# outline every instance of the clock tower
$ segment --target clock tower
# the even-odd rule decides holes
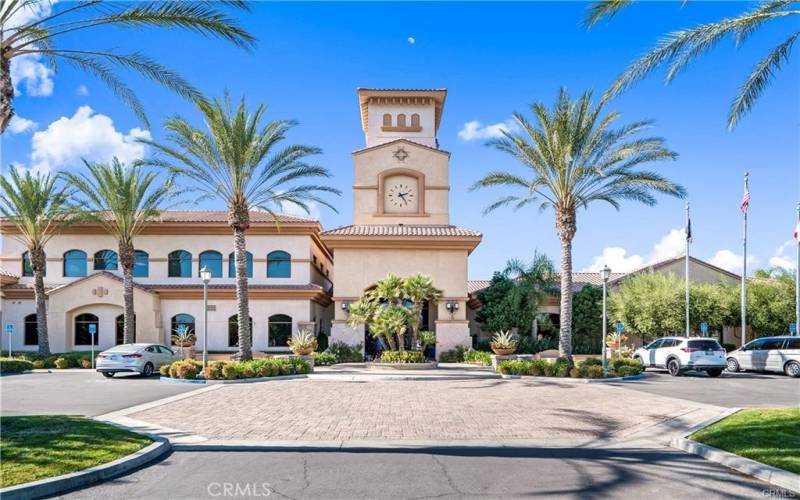
[[[353,224],[323,232],[322,239],[334,254],[334,299],[336,310],[331,341],[341,341],[354,345],[368,343],[363,327],[351,328],[346,325],[348,304],[361,297],[368,288],[391,272],[403,276],[419,273],[430,276],[443,295],[439,303],[429,305],[425,329],[437,331],[437,354],[458,346],[471,347],[466,311],[467,291],[467,257],[482,239],[480,233],[450,224],[449,201],[449,152],[440,149],[437,136],[446,97],[446,89],[374,89],[360,88],[357,94],[366,146],[353,152]]]

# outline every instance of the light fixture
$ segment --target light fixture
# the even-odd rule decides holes
[[[445,304],[446,310],[450,313],[451,317],[455,312],[459,310],[459,303],[457,302],[448,302]]]
[[[341,301],[340,307],[342,311],[347,312],[349,309],[349,302],[347,302],[343,301],[342,303]]]
[[[602,367],[604,376],[607,376],[608,372],[608,361],[607,350],[606,335],[608,327],[607,312],[607,286],[611,271],[607,265],[604,265],[603,269],[599,272],[603,282],[603,286],[602,290],[603,294],[602,305]]]
[[[200,277],[203,284],[203,295],[204,317],[203,344],[203,357],[202,359],[203,375],[205,377],[208,359],[208,285],[212,279],[211,272],[205,265],[200,270]]]
[[[605,264],[603,268],[600,272],[600,276],[603,282],[607,282],[609,280],[611,272],[610,268],[606,265]]]
[[[203,283],[207,285],[211,280],[212,276],[211,272],[205,265],[204,267],[200,269],[200,277],[203,282]]]

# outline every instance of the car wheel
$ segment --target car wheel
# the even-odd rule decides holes
[[[722,374],[723,370],[722,368],[716,368],[714,369],[710,369],[706,370],[706,373],[711,377],[718,377]]]
[[[678,360],[676,359],[670,359],[667,364],[667,368],[671,376],[679,376],[680,374],[680,364]]]
[[[800,363],[796,361],[791,361],[786,364],[784,370],[787,375],[795,378],[800,377]]]
[[[646,371],[647,367],[640,356],[635,356],[633,359],[642,365],[642,370],[643,372]]]
[[[727,361],[727,370],[731,372],[739,372],[740,370],[740,366],[738,362],[735,358],[729,358]]]
[[[152,376],[154,369],[153,364],[149,362],[147,363],[146,363],[141,374],[144,377],[148,377]]]
[[[111,378],[114,377],[115,373],[113,372],[101,372],[103,376],[107,378]]]

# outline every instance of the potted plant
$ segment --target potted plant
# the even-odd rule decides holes
[[[622,342],[627,338],[621,333],[614,332],[607,335],[606,340],[606,345],[609,349],[620,350]]]
[[[517,342],[515,335],[509,330],[505,331],[501,331],[495,334],[490,344],[492,351],[497,355],[501,355],[503,356],[512,354],[516,350]]]
[[[180,325],[175,329],[171,339],[173,344],[180,348],[181,357],[185,359],[193,359],[195,354],[194,348],[196,341],[196,337],[186,325]]]
[[[299,330],[287,343],[295,355],[310,355],[317,347],[317,341],[313,333],[308,329],[303,328]]]

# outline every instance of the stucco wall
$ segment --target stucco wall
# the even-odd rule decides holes
[[[367,146],[373,146],[394,140],[401,137],[408,138],[435,148],[435,111],[433,103],[425,105],[399,104],[382,104],[370,101],[368,115],[368,128],[366,136]],[[410,126],[412,113],[419,114],[420,118],[421,132],[382,131],[383,117],[386,113],[392,114],[392,125],[397,125],[397,115],[403,112],[406,116],[406,124]]]

